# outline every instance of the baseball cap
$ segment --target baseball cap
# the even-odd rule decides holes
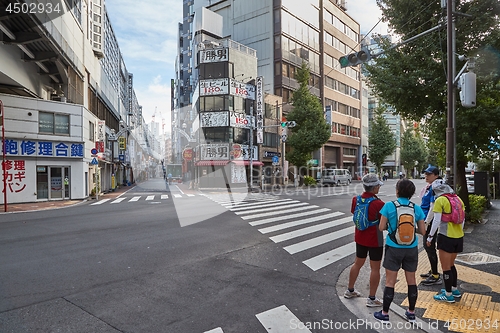
[[[379,185],[383,185],[383,184],[382,180],[381,182],[377,175],[373,173],[370,173],[363,176],[362,181],[363,185],[369,187],[373,187]]]
[[[432,173],[438,176],[439,176],[439,168],[438,168],[435,166],[433,166],[429,164],[427,168],[422,172],[426,173],[430,173],[428,174]]]
[[[444,180],[440,179],[436,179],[432,184],[432,189],[434,192],[435,197],[438,197],[444,194],[450,194],[455,192],[453,190]]]

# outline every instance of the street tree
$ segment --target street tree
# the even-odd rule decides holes
[[[463,200],[468,202],[465,178],[465,170],[468,155],[479,156],[488,148],[492,134],[500,131],[500,102],[498,98],[500,79],[500,5],[498,0],[456,0],[456,12],[472,15],[470,17],[456,16],[456,53],[468,56],[478,56],[476,63],[477,85],[476,107],[468,109],[461,106],[457,93],[455,97],[457,102],[455,127],[457,168],[455,172],[456,183],[461,190],[460,195]],[[392,43],[382,38],[380,44],[385,53],[375,59],[374,64],[365,66],[369,76],[369,82],[375,94],[394,107],[404,118],[418,121],[425,119],[431,141],[446,142],[447,114],[447,48],[446,29],[443,28],[397,48],[390,49]],[[441,9],[441,1],[414,0],[410,1],[394,0],[376,0],[383,13],[383,19],[402,40],[406,40],[437,25],[446,18],[446,12]],[[457,71],[466,63],[462,60],[456,59]],[[444,159],[446,152],[442,149],[438,152]],[[439,147],[444,148],[445,145],[436,144],[433,149]]]
[[[378,107],[374,112],[374,118],[369,127],[369,141],[368,154],[369,160],[377,167],[377,172],[381,172],[381,167],[387,156],[393,154],[396,148],[396,140],[394,135],[390,128],[386,118],[382,114],[387,110],[382,107]]]
[[[303,172],[301,167],[305,167],[310,159],[313,152],[321,147],[327,142],[330,136],[330,126],[326,122],[324,116],[323,108],[319,98],[311,93],[308,85],[310,76],[308,65],[303,62],[301,67],[296,74],[296,80],[300,83],[300,87],[294,92],[292,97],[293,109],[287,114],[287,121],[296,121],[296,126],[290,131],[286,144],[292,149],[286,154],[287,160],[299,168]]]
[[[426,163],[428,158],[427,148],[426,147],[425,142],[418,131],[416,131],[412,128],[407,128],[403,135],[401,139],[401,144],[400,157],[401,163],[408,174],[415,166],[419,169],[419,174],[423,167]]]

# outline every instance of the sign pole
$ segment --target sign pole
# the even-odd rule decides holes
[[[0,99],[0,125],[2,129],[2,160],[3,178],[3,182],[4,204],[4,212],[8,212],[7,205],[7,181],[6,160],[6,154],[5,135],[4,124],[5,126],[4,115],[5,115],[3,102]]]

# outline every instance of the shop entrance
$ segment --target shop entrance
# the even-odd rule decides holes
[[[47,200],[70,199],[70,167],[42,166],[37,166],[37,199],[42,200]]]

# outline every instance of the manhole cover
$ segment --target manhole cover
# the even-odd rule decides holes
[[[492,289],[488,286],[480,284],[468,283],[463,283],[461,284],[460,285],[460,289],[466,291],[474,293],[487,293],[492,291]]]
[[[473,252],[475,253],[462,254],[458,254],[456,260],[465,263],[472,265],[486,264],[495,263],[500,263],[500,257],[480,252]]]

